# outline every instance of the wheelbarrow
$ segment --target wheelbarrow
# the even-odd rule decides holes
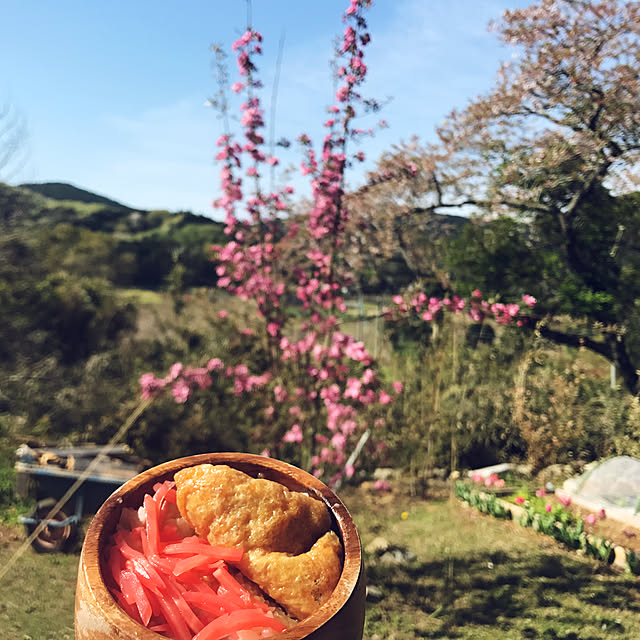
[[[77,536],[83,516],[94,514],[112,492],[142,470],[143,463],[134,457],[128,447],[121,445],[109,447],[92,446],[86,447],[36,449],[23,445],[17,449],[16,476],[16,494],[23,498],[30,497],[36,499],[36,507],[30,515],[19,518],[25,527],[27,535],[31,535],[43,520],[46,524],[32,542],[34,549],[40,553],[64,551]],[[52,518],[48,518],[50,511],[81,476],[92,460],[100,454],[106,454],[104,460],[92,470],[79,487]]]

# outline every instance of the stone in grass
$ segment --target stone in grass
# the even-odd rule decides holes
[[[383,591],[379,587],[375,585],[367,585],[366,590],[366,600],[373,603],[380,602],[384,597]]]
[[[379,563],[382,564],[396,566],[402,566],[409,565],[417,559],[417,555],[407,548],[396,546],[390,546],[378,559]]]
[[[369,554],[374,554],[378,555],[384,552],[389,548],[390,544],[384,537],[377,536],[365,547],[365,551]]]

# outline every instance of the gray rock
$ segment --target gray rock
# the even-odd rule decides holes
[[[378,468],[373,471],[373,476],[374,480],[378,480],[387,481],[397,480],[401,477],[401,473],[399,470],[391,468]]]
[[[383,599],[384,595],[381,589],[375,585],[368,585],[366,588],[366,600],[370,602],[378,602]]]
[[[409,549],[398,547],[391,547],[380,556],[379,561],[382,564],[396,566],[406,565],[416,560],[417,556]]]
[[[378,536],[371,541],[365,548],[365,551],[370,554],[381,554],[389,548],[390,544],[384,537]]]

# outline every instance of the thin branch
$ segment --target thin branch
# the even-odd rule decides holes
[[[271,98],[270,111],[269,144],[269,153],[272,157],[275,152],[275,127],[279,81],[282,63],[285,39],[285,32],[283,29],[279,42],[273,86]],[[275,176],[275,165],[272,165],[270,172],[270,190],[274,192]]]

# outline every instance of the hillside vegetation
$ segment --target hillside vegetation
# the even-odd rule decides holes
[[[261,340],[237,330],[245,326],[261,329],[251,305],[233,301],[215,289],[215,266],[210,259],[209,245],[225,240],[221,223],[185,212],[136,211],[82,190],[83,202],[67,200],[76,189],[40,187],[41,192],[0,184],[0,213],[5,232],[0,240],[0,357],[4,363],[0,379],[0,433],[10,448],[23,439],[35,438],[44,441],[106,441],[139,401],[139,375],[151,371],[161,375],[175,362],[198,365],[216,356],[231,364],[264,358]],[[584,462],[604,454],[639,451],[640,413],[636,401],[622,388],[610,389],[609,365],[601,356],[557,344],[530,330],[485,324],[481,332],[460,318],[440,321],[436,327],[411,319],[387,327],[378,316],[394,292],[413,280],[399,248],[371,278],[364,275],[361,287],[368,297],[352,297],[344,328],[365,341],[388,375],[405,383],[402,400],[389,410],[387,463],[406,468],[418,477],[434,466],[478,465],[516,457],[534,462]],[[256,426],[262,422],[262,405],[250,397],[237,398],[222,385],[184,405],[167,398],[155,400],[127,437],[138,453],[154,462],[189,453],[219,449],[261,450],[265,444]],[[431,223],[422,241],[439,240],[440,268],[469,279],[471,254],[456,244],[478,226],[443,218]],[[491,268],[489,263],[474,274],[477,282],[490,283]],[[234,309],[234,320],[217,315],[222,310]],[[441,284],[425,285],[435,291]]]

